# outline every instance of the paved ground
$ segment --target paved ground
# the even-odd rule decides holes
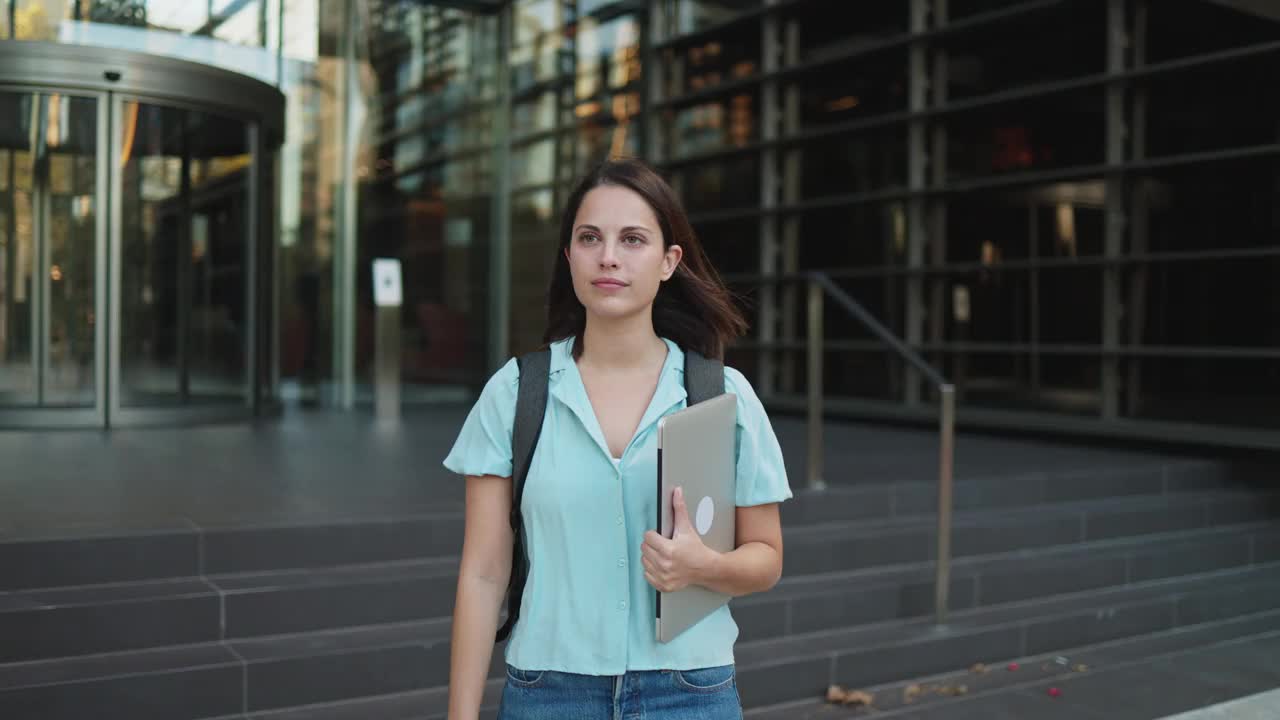
[[[1167,717],[1162,720],[1273,720],[1280,712],[1280,689],[1261,693],[1202,709]]]
[[[0,432],[0,536],[103,527],[161,527],[186,524],[188,519],[204,526],[329,515],[346,516],[456,506],[463,498],[463,484],[440,466],[469,407],[458,405],[410,411],[397,429],[378,428],[367,412],[297,411],[252,425],[223,425],[188,428]],[[932,431],[833,422],[827,426],[825,460],[829,482],[858,483],[906,480],[934,481],[937,473],[937,434]],[[956,472],[959,479],[1043,470],[1106,467],[1151,460],[1152,454],[963,434],[957,440]],[[805,438],[803,421],[781,416],[774,419],[795,490],[802,490]]]

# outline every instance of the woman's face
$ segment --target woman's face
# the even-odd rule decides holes
[[[593,189],[586,194],[575,216],[572,233],[566,253],[576,295],[590,315],[614,319],[650,311],[661,282],[672,276],[683,254],[679,246],[664,247],[664,240],[654,211],[639,194],[625,187],[604,185]]]

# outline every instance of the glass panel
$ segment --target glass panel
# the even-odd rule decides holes
[[[686,211],[691,214],[720,211],[737,208],[757,208],[761,198],[760,183],[759,157],[754,155],[743,155],[718,162],[700,163],[673,173],[673,180],[681,195]]]
[[[1276,118],[1280,116],[1280,101],[1275,93],[1253,91],[1275,82],[1276,58],[1273,51],[1259,56],[1157,75],[1136,84],[1132,92],[1135,111],[1141,114],[1134,120],[1144,125],[1137,137],[1145,140],[1145,148],[1135,148],[1135,152],[1151,157],[1175,155],[1277,143],[1280,139]]]
[[[1100,256],[1103,250],[1105,191],[1104,181],[1100,178],[1019,188],[1003,192],[973,193],[947,205],[946,261],[952,263],[996,263],[1013,260]]]
[[[730,20],[741,13],[763,5],[763,0],[667,0],[674,35],[693,32]]]
[[[905,49],[893,48],[830,65],[814,73],[800,76],[800,124],[803,129],[819,128],[907,110],[907,54]],[[905,148],[898,151],[905,154]]]
[[[907,215],[905,202],[885,202],[881,203],[856,203],[842,207],[817,209],[803,213],[799,218],[800,227],[799,268],[815,270],[856,267],[862,268],[905,264],[907,244]]]
[[[743,147],[758,139],[758,93],[751,91],[680,109],[669,115],[664,116],[668,142],[673,156],[680,157],[734,147]]]
[[[1139,418],[1191,423],[1243,426],[1280,430],[1280,414],[1276,408],[1276,398],[1280,396],[1280,373],[1276,372],[1277,359],[1159,358],[1131,359],[1127,379],[1130,402],[1127,414]]]
[[[1146,62],[1156,62],[1220,51],[1238,47],[1280,40],[1280,16],[1274,12],[1274,4],[1207,2],[1203,0],[1161,0],[1161,2],[1146,2],[1147,12],[1135,16],[1137,22],[1143,22],[1143,27],[1136,32],[1146,36]],[[1240,88],[1250,87],[1241,78]]]
[[[907,129],[900,125],[840,137],[805,143],[801,148],[801,197],[809,199],[846,193],[858,193],[905,187],[907,180]]]
[[[1006,20],[982,25],[976,29],[951,36],[943,45],[948,54],[947,92],[950,100],[983,95],[1037,84],[1097,74],[1105,71],[1106,51],[1106,4],[1097,0],[1086,0],[1026,11]]]
[[[54,95],[41,99],[46,106],[48,158],[46,185],[47,221],[44,226],[43,239],[48,244],[49,299],[45,404],[92,406],[95,398],[95,322],[96,253],[97,139],[97,100]]]
[[[242,121],[167,107],[129,102],[123,104],[121,270],[121,401],[123,405],[162,405],[244,401],[246,393],[246,348],[247,314],[246,300],[250,154],[247,125]]]
[[[947,352],[945,364],[939,366],[955,384],[960,397],[969,406],[1028,411],[1043,411],[1082,416],[1097,416],[1100,411],[1101,360],[1095,355],[1014,354],[1002,351],[963,352]]]
[[[909,31],[909,2],[849,2],[844,3],[799,3],[795,9],[784,15],[785,20],[779,27],[786,28],[786,21],[794,19],[799,27],[799,53],[802,62],[816,61],[843,54],[900,37]],[[904,68],[899,73],[905,73],[905,49],[899,48],[894,51],[902,54]]]
[[[732,81],[754,76],[760,71],[761,41],[759,27],[754,25],[717,35],[714,39],[689,47],[681,46],[664,51],[662,59],[669,64],[679,64],[683,72],[667,72],[666,97],[677,98],[684,94],[708,90]]]
[[[0,93],[0,405],[33,404],[36,396],[35,350],[33,343],[36,248],[35,242],[33,184],[34,175],[33,128],[37,121],[38,104],[35,95]]]
[[[1145,174],[1134,183],[1131,215],[1133,252],[1175,252],[1274,247],[1280,244],[1276,231],[1275,188],[1280,186],[1280,159],[1270,156],[1231,161],[1174,166]]]
[[[1268,257],[1146,263],[1134,268],[1129,285],[1135,314],[1130,317],[1132,333],[1141,344],[1179,346],[1217,346],[1280,349],[1280,289],[1275,281],[1280,275],[1280,257]]]
[[[511,200],[511,247],[510,344],[513,353],[529,352],[540,344],[546,324],[546,297],[557,246],[561,207],[565,194],[558,195],[549,189],[530,192],[513,193]]]
[[[367,45],[368,58],[360,90],[366,96],[349,100],[381,109],[383,136],[359,143],[357,156],[377,173],[373,181],[359,182],[355,303],[357,399],[368,400],[374,367],[376,331],[370,264],[376,257],[401,260],[404,294],[400,312],[402,396],[406,402],[429,402],[463,395],[466,385],[483,375],[488,315],[493,139],[498,73],[498,18],[434,4],[376,0],[367,4],[377,23]],[[521,168],[513,176],[514,185],[552,180],[555,141],[545,140],[512,152]],[[537,129],[555,109],[554,95],[541,107],[537,91],[523,100],[527,122],[516,122],[517,132]],[[524,37],[530,23],[561,3],[521,3],[516,9],[516,35]],[[536,41],[548,47],[563,44],[559,34]]]
[[[96,132],[97,108],[95,99],[61,96],[0,93],[0,116],[7,118],[0,131],[0,405],[92,406],[95,398],[95,341]]]
[[[583,99],[594,97],[606,88],[613,90],[621,89],[639,80],[640,76],[640,27],[636,16],[622,16],[601,24],[590,18],[583,18],[576,34],[577,52],[576,98]]]
[[[1007,173],[1048,170],[1099,164],[1104,161],[1105,139],[1104,95],[1101,87],[1044,95],[1012,103],[1003,103],[947,117],[948,147],[947,171],[950,180],[970,179]]]
[[[222,0],[214,3],[209,23],[213,37],[236,45],[263,45],[261,22],[266,19],[262,14],[265,8],[259,0]]]
[[[948,16],[953,20],[986,13],[1003,10],[1023,4],[1028,0],[949,0],[948,7]]]

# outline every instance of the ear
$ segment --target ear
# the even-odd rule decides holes
[[[673,275],[679,264],[683,255],[683,250],[681,246],[677,245],[672,245],[666,249],[663,264],[663,275],[662,280],[666,281]]]

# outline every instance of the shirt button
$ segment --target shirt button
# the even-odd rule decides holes
[[[626,601],[620,601],[618,604],[618,609],[621,610],[626,610],[627,605]]]
[[[618,567],[624,567],[626,563],[625,559],[620,558],[617,562]]]
[[[616,518],[616,524],[618,525],[622,525],[624,521],[624,519],[622,515],[618,515]]]

